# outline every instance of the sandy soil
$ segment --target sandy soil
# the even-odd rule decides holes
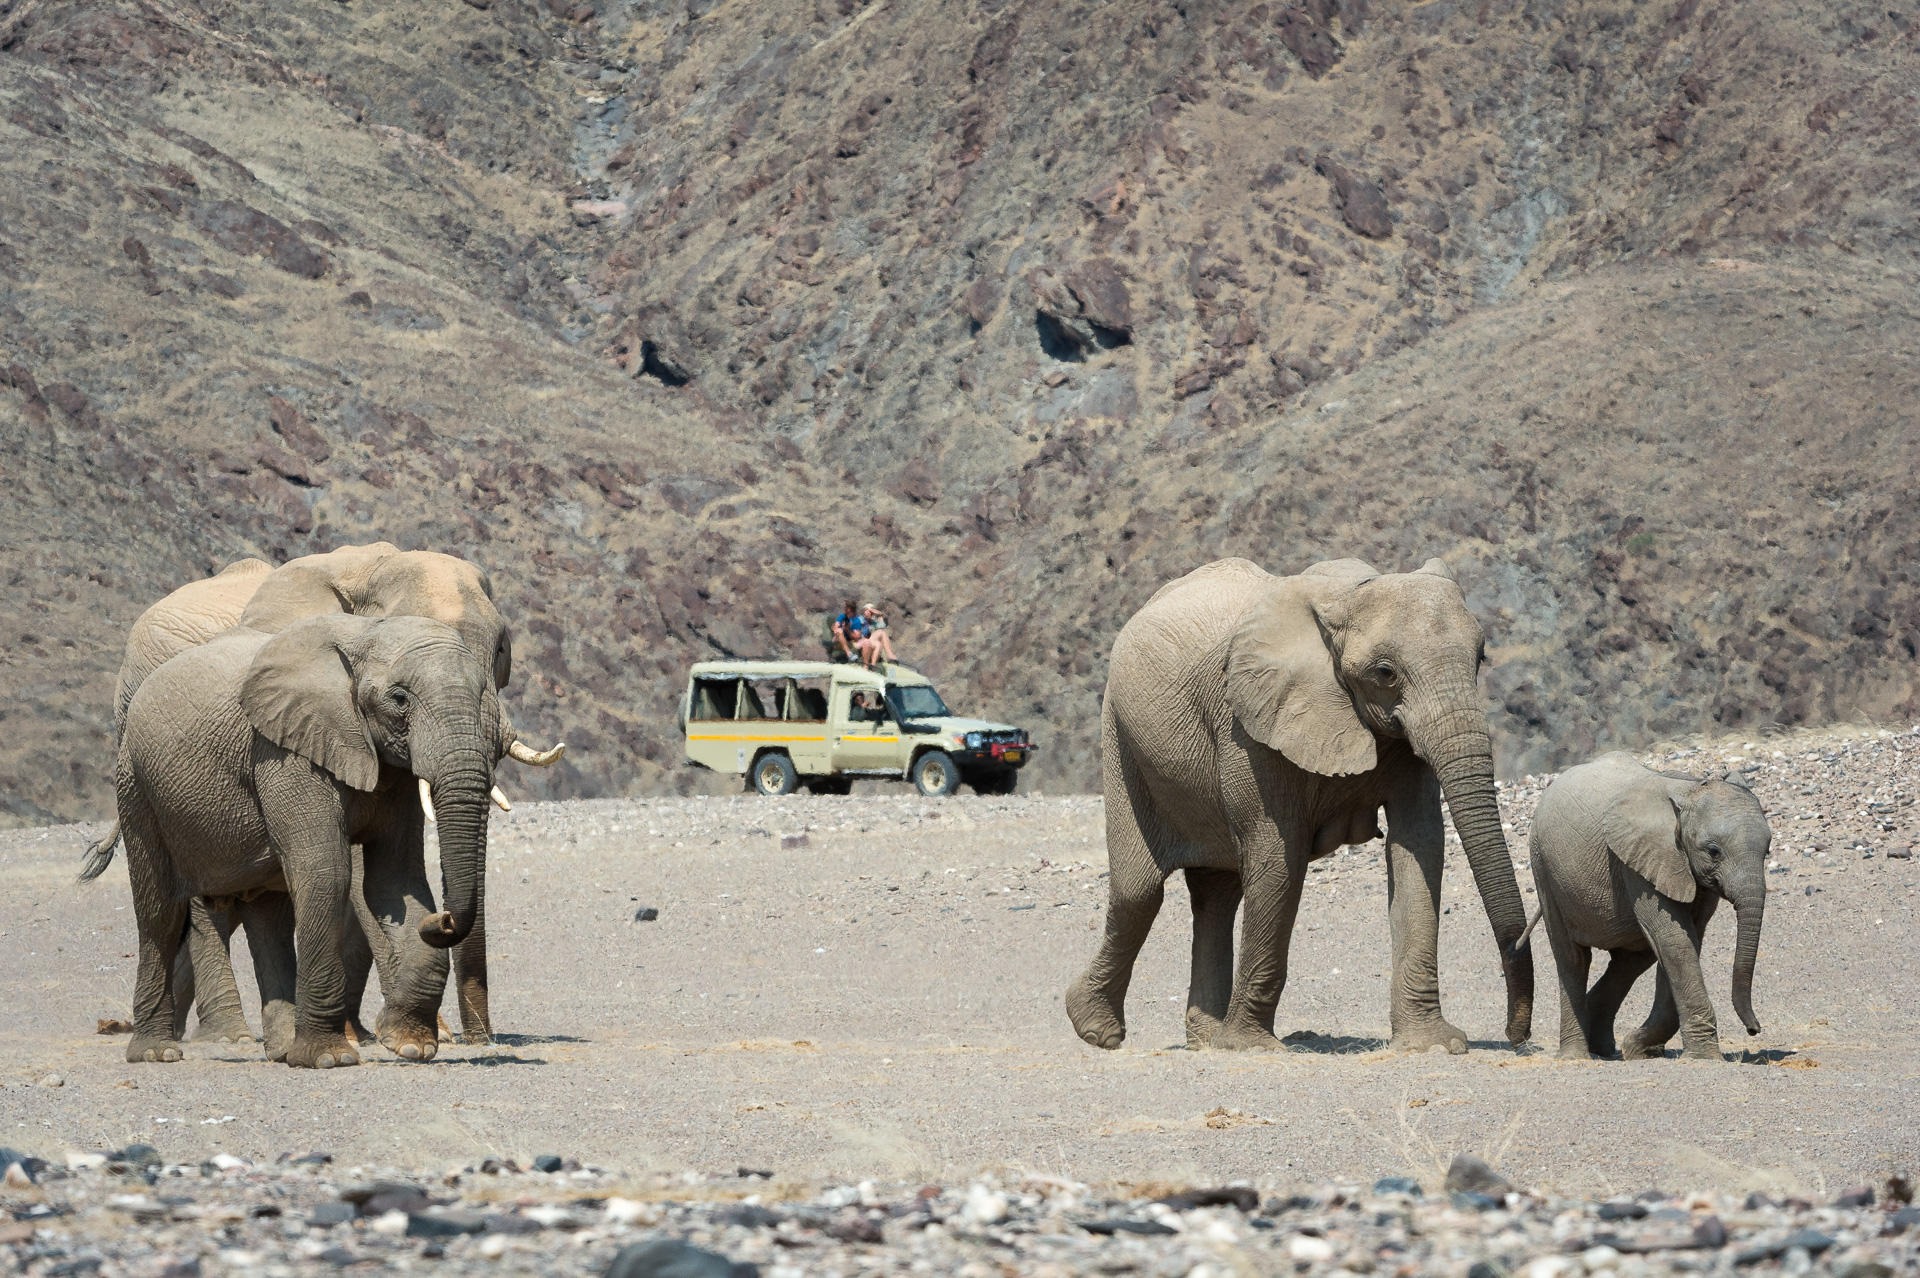
[[[1174,883],[1129,995],[1130,1042],[1108,1054],[1075,1040],[1062,1011],[1062,990],[1091,952],[1105,905],[1101,802],[1088,796],[922,801],[894,788],[872,796],[528,803],[495,821],[490,901],[498,1044],[411,1066],[386,1056],[334,1073],[293,1072],[235,1048],[194,1045],[185,1064],[130,1066],[95,1021],[128,1012],[134,928],[122,870],[83,887],[72,880],[91,826],[0,833],[0,997],[11,1030],[0,1042],[0,1143],[45,1156],[149,1142],[170,1160],[325,1149],[341,1161],[427,1169],[550,1152],[632,1171],[762,1169],[796,1183],[1042,1173],[1113,1186],[1248,1179],[1272,1186],[1406,1174],[1436,1181],[1455,1152],[1483,1154],[1519,1185],[1588,1197],[1659,1188],[1822,1195],[1920,1166],[1912,980],[1920,864],[1888,855],[1914,842],[1913,776],[1920,736],[1769,740],[1658,758],[1699,772],[1743,765],[1774,820],[1777,861],[1754,1001],[1766,1031],[1746,1041],[1725,1000],[1731,925],[1710,936],[1724,1047],[1744,1054],[1729,1063],[1566,1063],[1498,1041],[1502,1004],[1489,933],[1463,864],[1449,860],[1442,981],[1449,1015],[1476,1039],[1467,1056],[1385,1054],[1385,890],[1377,846],[1349,849],[1315,868],[1296,934],[1280,1032],[1311,1031],[1288,1053],[1252,1056],[1179,1051],[1189,929],[1181,885]],[[1539,936],[1537,1043],[1557,1032],[1551,957]],[[1539,786],[1532,779],[1506,788],[1518,836]],[[1652,986],[1644,982],[1627,1013],[1643,1014]]]

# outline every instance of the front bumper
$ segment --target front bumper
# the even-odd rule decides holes
[[[949,752],[956,764],[964,770],[994,770],[1023,767],[1037,748],[1032,742],[992,742],[975,749],[955,747]]]

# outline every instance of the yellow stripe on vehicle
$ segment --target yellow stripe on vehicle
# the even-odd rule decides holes
[[[687,741],[698,741],[753,742],[764,741],[792,742],[803,741],[825,742],[828,738],[824,735],[779,735],[754,733],[749,735],[707,734],[688,734]]]
[[[843,735],[837,739],[842,742],[889,743],[897,743],[900,739],[898,735],[890,736],[872,736],[861,734],[857,735]]]

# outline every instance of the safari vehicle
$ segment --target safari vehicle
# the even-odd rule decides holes
[[[895,663],[868,670],[857,665],[801,661],[715,661],[694,664],[680,710],[687,759],[698,767],[745,775],[748,788],[767,795],[785,795],[803,785],[815,793],[846,794],[854,777],[910,779],[923,796],[951,795],[963,782],[982,794],[1010,794],[1034,747],[1025,731],[1008,725],[955,716],[926,677]]]

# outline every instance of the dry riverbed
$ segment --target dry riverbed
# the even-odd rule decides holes
[[[425,1268],[482,1258],[503,1271],[602,1273],[625,1245],[677,1238],[769,1273],[1293,1272],[1619,1274],[1677,1269],[1892,1273],[1918,1265],[1900,1178],[1920,1167],[1914,1003],[1918,736],[1867,732],[1751,739],[1642,756],[1660,767],[1744,775],[1773,819],[1776,863],[1754,1001],[1766,1031],[1747,1040],[1726,1004],[1731,924],[1710,933],[1710,961],[1729,1062],[1566,1063],[1501,1042],[1502,997],[1491,937],[1463,863],[1448,862],[1442,984],[1449,1015],[1475,1038],[1468,1056],[1385,1054],[1385,890],[1378,845],[1346,850],[1315,867],[1300,915],[1279,1026],[1294,1050],[1262,1057],[1179,1051],[1189,928],[1177,881],[1134,978],[1126,1046],[1104,1054],[1074,1039],[1060,994],[1093,948],[1105,901],[1101,803],[1085,796],[923,801],[896,788],[847,798],[636,800],[524,806],[495,822],[489,903],[498,1043],[406,1065],[376,1049],[361,1068],[309,1074],[263,1063],[252,1048],[195,1044],[182,1064],[129,1066],[98,1020],[128,1014],[134,929],[122,870],[84,887],[72,881],[90,826],[0,832],[0,997],[11,1031],[0,1044],[0,1143],[20,1156],[0,1197],[0,1247],[30,1274],[314,1271],[366,1261]],[[1457,1154],[1483,1157],[1512,1183],[1450,1194],[1446,1172]],[[1526,821],[1543,778],[1504,787],[1523,889]],[[1538,1044],[1557,1032],[1551,959],[1538,936]],[[1650,981],[1622,1015],[1644,1014]]]

